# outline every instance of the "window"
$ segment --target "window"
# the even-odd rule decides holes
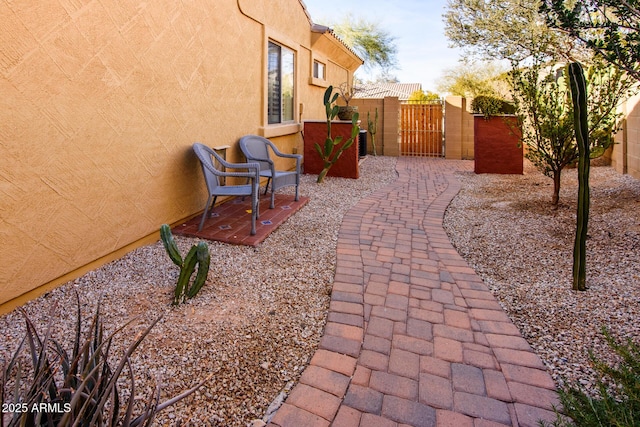
[[[323,80],[325,80],[325,64],[322,63],[314,60],[313,67],[313,78],[317,78]]]
[[[290,122],[294,120],[294,106],[295,58],[294,51],[270,41],[268,47],[268,123],[272,124]]]

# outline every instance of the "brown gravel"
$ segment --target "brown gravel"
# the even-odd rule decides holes
[[[616,173],[610,166],[592,167],[590,175],[591,202],[587,246],[587,292],[572,291],[572,261],[576,222],[577,172],[574,168],[563,171],[560,204],[557,210],[551,206],[552,181],[527,163],[524,175],[479,175],[464,173],[459,175],[463,188],[450,205],[445,216],[445,227],[455,248],[482,277],[527,340],[541,357],[558,385],[566,381],[577,384],[595,395],[593,387],[596,377],[587,360],[590,349],[599,359],[615,361],[600,329],[605,326],[618,338],[630,338],[640,343],[640,206],[640,180]]]
[[[111,330],[131,319],[137,319],[118,339],[112,354],[117,357],[136,334],[159,315],[162,319],[132,358],[138,394],[149,393],[159,377],[162,385],[162,400],[175,395],[208,376],[214,375],[198,392],[160,414],[156,425],[241,426],[264,417],[270,404],[292,387],[314,352],[324,327],[335,265],[335,245],[341,218],[360,198],[396,179],[395,158],[369,156],[362,166],[360,180],[326,178],[325,184],[315,185],[315,176],[304,176],[301,194],[310,196],[310,202],[256,249],[211,242],[212,265],[207,284],[196,298],[176,308],[169,306],[178,272],[159,242],[136,250],[23,306],[43,333],[53,306],[54,336],[68,344],[64,336],[72,330],[75,311],[73,290],[79,291],[84,317],[93,314],[97,300],[107,328]],[[564,377],[589,389],[595,380],[586,358],[588,349],[607,359],[611,354],[599,332],[602,325],[609,327],[615,336],[640,340],[640,264],[640,181],[616,173],[609,167],[591,168],[592,203],[588,244],[588,292],[571,292],[571,265],[577,181],[574,169],[564,172],[560,207],[555,210],[550,207],[551,181],[528,165],[523,176],[459,174],[463,188],[446,213],[445,226],[456,248],[484,279],[520,330],[544,361],[558,384]],[[9,356],[24,332],[24,322],[16,311],[0,317],[0,363]],[[183,253],[197,240],[175,237]]]
[[[85,318],[93,315],[98,300],[106,329],[110,330],[140,316],[117,340],[111,355],[119,357],[136,333],[158,317],[163,317],[133,356],[133,363],[137,394],[144,395],[152,390],[158,377],[162,384],[162,401],[194,386],[209,375],[214,375],[198,392],[160,413],[156,425],[245,426],[253,420],[263,418],[270,404],[293,385],[315,352],[325,324],[335,267],[337,234],[344,214],[362,197],[396,179],[395,158],[369,156],[361,165],[361,178],[357,180],[326,177],[323,184],[315,184],[316,176],[306,175],[302,177],[301,194],[310,197],[309,203],[281,226],[257,248],[209,242],[212,261],[207,283],[195,298],[176,308],[170,305],[178,271],[167,255],[161,243],[142,247],[23,306],[43,335],[53,305],[54,337],[64,343],[69,343],[69,331],[73,331],[75,311],[74,290],[78,290]],[[0,335],[7,337],[0,341],[0,364],[9,357],[24,334],[24,321],[16,311],[0,317]],[[183,254],[198,240],[176,236],[176,240]]]

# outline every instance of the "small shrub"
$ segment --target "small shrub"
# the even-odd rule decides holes
[[[569,386],[559,391],[560,400],[564,408],[564,418],[559,414],[553,425],[557,427],[574,426],[586,427],[615,426],[640,426],[640,347],[629,338],[626,343],[616,342],[605,329],[604,334],[608,344],[623,361],[616,367],[612,367],[589,354],[594,367],[600,378],[605,378],[596,382],[601,397],[597,399],[591,397],[575,386]],[[571,418],[573,422],[566,418]]]
[[[483,114],[485,118],[497,115],[514,114],[516,110],[513,104],[505,100],[489,96],[478,96],[473,99],[471,105],[472,112],[475,114]]]
[[[110,360],[109,350],[116,335],[129,325],[131,321],[117,329],[111,335],[105,336],[98,308],[84,336],[79,299],[77,294],[77,318],[71,356],[51,335],[54,324],[53,308],[44,337],[40,335],[26,313],[22,311],[26,321],[26,334],[8,364],[4,363],[0,380],[0,399],[3,410],[0,426],[59,426],[149,426],[157,413],[197,390],[206,380],[176,397],[165,402],[159,403],[160,383],[153,394],[148,396],[139,415],[134,416],[135,381],[130,362],[130,357],[160,318],[153,321],[126,350],[124,356],[113,365]],[[122,405],[117,383],[125,367],[129,371],[130,383],[130,398]],[[27,346],[29,366],[23,366],[25,345]]]
[[[205,242],[200,242],[196,245],[193,245],[183,260],[174,239],[170,227],[166,224],[162,224],[160,231],[160,235],[166,250],[170,258],[180,269],[180,274],[175,288],[173,305],[177,305],[189,298],[193,298],[200,290],[204,284],[207,278],[210,265],[210,254],[208,246]],[[198,270],[194,280],[190,281],[197,265]]]

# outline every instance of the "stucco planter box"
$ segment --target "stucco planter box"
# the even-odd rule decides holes
[[[515,174],[523,174],[523,148],[521,142],[521,133],[515,116],[493,116],[486,118],[481,115],[474,115],[474,173]]]
[[[310,121],[304,123],[304,173],[311,174],[319,174],[323,168],[323,162],[315,148],[315,143],[318,143],[322,148],[327,135],[327,125],[326,121]],[[345,150],[336,163],[332,166],[327,175],[333,177],[340,177],[358,179],[359,175],[358,141],[356,139],[349,149]],[[343,136],[345,142],[351,135],[352,122],[342,121],[334,121],[332,124],[332,133],[334,138],[338,136]]]

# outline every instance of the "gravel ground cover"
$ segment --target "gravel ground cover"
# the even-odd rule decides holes
[[[163,316],[132,358],[138,395],[148,395],[158,382],[162,384],[162,401],[187,389],[211,374],[212,378],[199,391],[160,414],[156,425],[245,426],[269,413],[269,406],[291,388],[316,350],[325,322],[335,265],[336,238],[343,214],[361,198],[396,179],[395,158],[370,157],[362,164],[360,180],[328,178],[318,186],[314,176],[303,176],[301,194],[310,196],[310,202],[256,248],[209,242],[213,261],[207,284],[196,298],[176,308],[170,305],[178,271],[159,243],[140,248],[23,306],[42,334],[53,315],[55,338],[71,346],[67,337],[74,325],[76,290],[79,294],[84,318],[92,316],[98,304],[108,331],[134,319],[111,350],[114,356],[119,355],[134,337],[158,316]],[[542,358],[558,384],[567,379],[591,391],[595,378],[588,362],[588,350],[609,361],[612,356],[599,331],[604,324],[616,336],[640,340],[640,256],[640,182],[606,167],[591,168],[592,205],[589,228],[587,292],[571,292],[571,265],[577,186],[575,169],[564,172],[560,208],[550,207],[551,181],[527,164],[524,176],[457,174],[463,187],[446,212],[445,227],[455,247],[484,279],[524,336]],[[0,317],[0,362],[7,359],[24,334],[24,321],[17,311]],[[197,239],[175,236],[183,254]]]
[[[361,164],[361,178],[357,180],[327,177],[323,184],[315,184],[316,175],[302,176],[301,194],[310,197],[310,202],[256,248],[209,242],[212,261],[207,283],[195,298],[177,307],[171,307],[172,295],[179,272],[166,253],[161,242],[136,249],[125,256],[60,287],[23,306],[43,336],[51,315],[54,320],[53,336],[71,350],[71,338],[76,314],[75,289],[80,297],[83,316],[89,322],[98,304],[108,332],[130,320],[135,320],[114,342],[111,354],[117,360],[136,335],[158,317],[162,318],[132,357],[137,396],[143,397],[152,392],[158,381],[162,384],[162,401],[190,388],[208,376],[213,376],[199,391],[159,414],[156,425],[243,426],[266,415],[269,406],[293,385],[315,352],[325,324],[335,267],[337,234],[344,214],[363,197],[397,178],[395,157],[369,157]],[[24,335],[25,323],[20,313],[15,311],[0,318],[0,364],[8,359]],[[183,255],[198,239],[176,236],[176,241]]]
[[[640,342],[640,204],[640,181],[618,173],[608,166],[592,167],[590,175],[591,202],[587,246],[587,292],[572,291],[572,258],[576,224],[577,172],[574,168],[563,171],[559,206],[555,210],[551,205],[552,181],[527,163],[524,175],[476,175],[472,173],[459,173],[462,189],[449,206],[445,216],[444,226],[455,248],[486,282],[524,337],[541,357],[558,385],[568,381],[596,396],[595,384],[596,376],[590,366],[588,352],[592,351],[598,358],[611,362],[616,361],[601,332],[603,326],[609,329],[614,337]]]

